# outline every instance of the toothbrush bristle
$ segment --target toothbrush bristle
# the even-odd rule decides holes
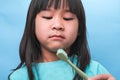
[[[65,61],[68,60],[68,57],[66,52],[62,49],[58,49],[57,52],[57,56],[61,59]]]

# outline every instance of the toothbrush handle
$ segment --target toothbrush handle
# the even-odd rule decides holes
[[[75,69],[75,70],[80,76],[86,80],[88,79],[88,76],[82,71],[77,67],[69,60],[66,61],[71,65],[71,67]]]

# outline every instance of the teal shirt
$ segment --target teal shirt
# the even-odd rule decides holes
[[[43,63],[39,63],[35,66],[37,67],[33,66],[32,69],[33,71],[35,76],[35,80],[73,80],[75,73],[75,72],[69,64],[61,60],[57,60],[59,61],[47,62]],[[94,76],[98,74],[102,74],[109,73],[101,64],[95,61],[91,60],[90,65],[88,65],[85,71],[86,74],[90,77]],[[29,80],[26,66],[22,67],[11,74],[13,75],[10,76],[10,80]],[[75,59],[73,63],[76,65],[76,61]]]

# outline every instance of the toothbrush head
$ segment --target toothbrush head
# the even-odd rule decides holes
[[[76,72],[82,77],[86,80],[88,80],[88,76],[78,68],[73,64],[72,63],[68,58],[67,53],[62,49],[58,49],[57,52],[57,54],[56,54],[58,57],[59,58],[62,60],[63,60],[69,64],[70,64],[73,69],[75,69]]]
[[[68,59],[67,53],[62,49],[58,49],[57,52],[57,54],[56,54],[58,57],[59,58],[62,60],[67,61]]]

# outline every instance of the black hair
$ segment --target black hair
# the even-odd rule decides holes
[[[78,34],[77,38],[70,48],[70,51],[69,56],[73,56],[76,55],[78,56],[77,65],[82,71],[85,71],[87,65],[89,65],[90,61],[90,56],[87,42],[86,31],[86,21],[85,14],[82,2],[80,1],[82,0],[31,0],[31,1],[28,12],[27,17],[25,28],[25,30],[20,44],[19,51],[20,58],[21,62],[20,63],[14,71],[20,68],[25,64],[27,68],[29,79],[29,80],[33,80],[35,78],[34,74],[32,70],[32,63],[36,61],[41,55],[40,46],[39,42],[36,37],[35,32],[35,20],[36,16],[40,11],[50,7],[54,4],[54,8],[56,9],[60,8],[61,3],[63,7],[64,8],[66,4],[67,4],[71,12],[75,14],[77,16],[79,23]],[[77,73],[74,78],[74,80],[78,80],[82,79]]]

